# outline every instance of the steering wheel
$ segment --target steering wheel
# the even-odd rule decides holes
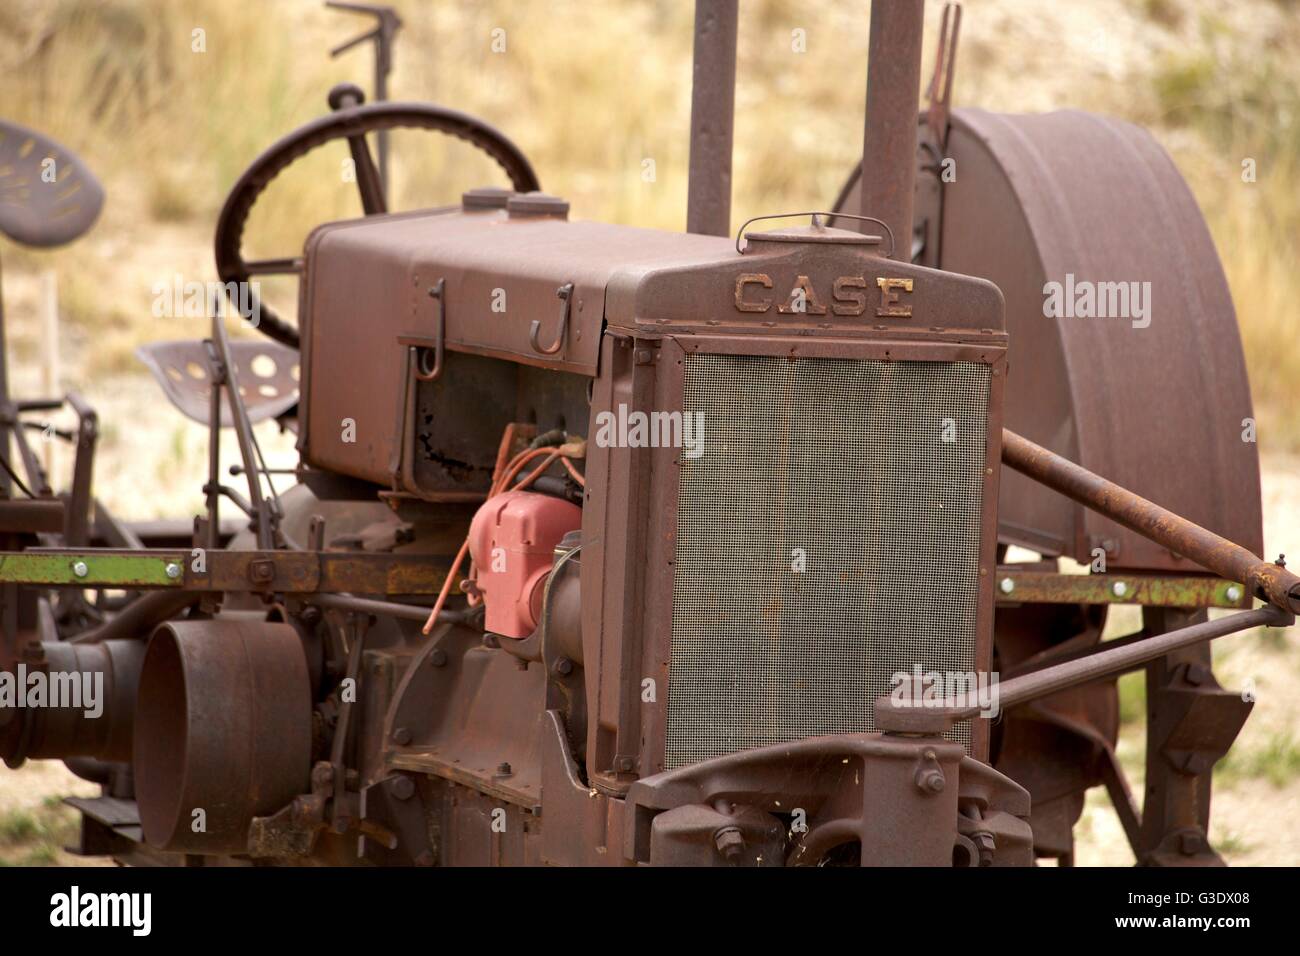
[[[455,136],[486,152],[503,169],[515,191],[525,192],[539,189],[538,179],[528,160],[514,143],[490,125],[465,114],[431,104],[386,102],[364,105],[364,95],[356,85],[347,83],[333,87],[327,100],[333,112],[301,126],[269,147],[244,171],[229,194],[218,217],[215,239],[216,269],[229,297],[234,283],[244,283],[260,275],[302,275],[303,263],[301,256],[256,260],[246,260],[242,252],[244,228],[253,207],[271,181],[290,165],[319,146],[340,138],[347,139],[355,168],[355,178],[365,216],[382,215],[388,212],[381,181],[364,135],[370,132],[398,128],[424,129]],[[256,328],[278,342],[295,349],[299,346],[299,331],[266,305],[252,299],[252,291],[247,302],[257,309],[261,319]]]

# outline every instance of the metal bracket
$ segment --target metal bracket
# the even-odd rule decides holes
[[[414,377],[421,382],[436,381],[441,375],[444,367],[445,351],[445,278],[439,278],[437,282],[427,290],[428,296],[436,301],[434,335],[430,337],[413,335],[399,336],[398,343],[415,351],[413,366]],[[428,361],[432,351],[432,364]]]

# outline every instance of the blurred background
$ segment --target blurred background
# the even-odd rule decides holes
[[[213,280],[212,235],[217,211],[241,170],[278,137],[324,112],[330,86],[350,80],[372,94],[373,48],[366,44],[331,60],[328,51],[373,23],[303,0],[7,0],[0,7],[0,115],[47,133],[78,153],[104,184],[108,196],[99,223],[85,239],[61,250],[37,252],[0,242],[13,391],[24,396],[78,388],[101,413],[96,493],[124,518],[187,516],[201,509],[207,432],[166,405],[133,351],[143,341],[206,336],[206,319],[153,317],[155,285]],[[1221,255],[1237,308],[1260,428],[1268,554],[1300,547],[1300,268],[1300,0],[1090,0],[1053,4],[1022,0],[966,0],[953,104],[1013,112],[1079,108],[1120,116],[1149,128],[1169,152],[1200,202]],[[574,217],[681,230],[685,220],[693,12],[685,0],[391,0],[401,18],[389,98],[433,101],[485,119],[511,137],[532,160],[544,188],[571,201]],[[742,0],[732,226],[757,213],[829,206],[861,154],[869,5],[863,0]],[[1300,811],[1299,654],[1293,630],[1233,638],[1216,647],[1216,668],[1225,687],[1251,683],[1259,703],[1235,750],[1217,769],[1212,841],[1234,863],[1300,863],[1300,834],[1276,824]],[[249,224],[246,251],[257,258],[294,255],[314,224],[361,214],[354,186],[342,181],[343,142],[308,155],[273,184]],[[72,817],[57,798],[95,790],[56,766],[30,766],[17,774],[0,770],[0,864],[65,862]],[[471,186],[505,184],[496,166],[457,140],[399,131],[392,136],[392,209],[443,204]],[[1130,863],[1121,830],[1103,795],[1094,791],[1079,830],[1079,863]],[[1137,674],[1121,682],[1125,737],[1119,751],[1139,794],[1142,774],[1143,684]],[[294,464],[292,441],[268,422],[258,429],[271,466]],[[296,295],[292,280],[267,280],[262,293],[283,314],[293,315]],[[57,287],[58,349],[43,341],[41,308]],[[928,78],[942,4],[927,0]],[[1138,629],[1135,610],[1112,614],[1110,634]],[[1254,160],[1255,182],[1241,180],[1246,159]],[[803,53],[791,49],[795,30],[803,30]]]

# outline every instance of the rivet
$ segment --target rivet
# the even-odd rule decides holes
[[[165,573],[168,578],[173,580],[178,579],[181,575],[181,569],[178,563],[170,562],[165,567]]]
[[[1240,600],[1242,596],[1242,590],[1237,584],[1232,584],[1226,590],[1226,595],[1227,600],[1234,603]]]
[[[1013,579],[1009,577],[1005,577],[1000,582],[999,587],[1002,593],[1007,594],[1011,594],[1015,588],[1015,583]]]
[[[88,574],[88,565],[83,561],[77,561],[73,564],[72,568],[74,575],[79,578],[85,578]]]
[[[1126,583],[1122,581],[1116,581],[1112,586],[1112,593],[1117,597],[1123,597],[1127,594],[1128,590]]]

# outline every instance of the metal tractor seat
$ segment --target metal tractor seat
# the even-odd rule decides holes
[[[96,220],[103,205],[104,192],[97,179],[71,151],[45,136],[13,122],[0,119],[0,232],[17,242],[30,247],[47,248],[69,243],[87,232]]]
[[[251,424],[277,416],[293,407],[298,401],[299,356],[297,351],[268,340],[230,341],[231,356],[238,385]],[[206,343],[201,340],[178,340],[152,343],[138,347],[135,353],[152,373],[171,402],[186,416],[204,425],[209,424],[212,387]],[[221,409],[221,427],[232,427],[230,404],[223,401]]]

